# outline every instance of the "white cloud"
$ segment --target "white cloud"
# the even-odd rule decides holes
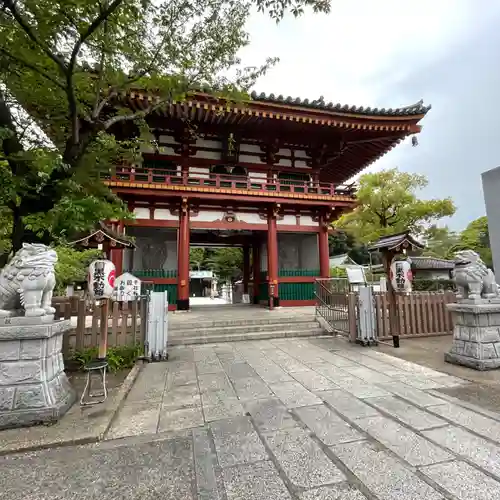
[[[263,14],[254,13],[248,24],[252,44],[241,53],[244,64],[260,64],[265,56],[278,56],[281,63],[260,80],[256,90],[313,99],[322,95],[329,101],[370,106],[381,104],[378,100],[389,83],[401,79],[417,65],[425,64],[443,56],[457,40],[462,39],[472,28],[478,3],[471,0],[418,0],[412,1],[390,0],[353,0],[348,1],[333,1],[332,12],[328,15],[305,13],[299,20],[289,16],[278,25]],[[387,108],[410,103],[383,103]],[[483,6],[491,0],[483,0]]]

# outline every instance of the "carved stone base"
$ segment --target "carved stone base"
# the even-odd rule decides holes
[[[71,328],[70,320],[54,321],[52,317],[34,318],[18,317],[14,318],[1,318],[0,323],[0,428],[28,426],[43,423],[55,422],[69,409],[75,400],[75,393],[71,387],[64,371],[64,365],[61,351],[64,332]]]
[[[453,343],[449,352],[445,354],[445,361],[451,363],[467,366],[479,370],[487,370],[500,368],[500,304],[497,299],[493,301],[484,299],[446,305],[448,309],[452,314],[454,326]]]

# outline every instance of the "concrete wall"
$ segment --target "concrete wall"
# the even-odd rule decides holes
[[[487,171],[482,174],[483,191],[486,209],[486,214],[488,218],[489,235],[495,273],[496,278],[498,283],[500,280],[500,167]]]
[[[136,248],[133,253],[133,259],[132,270],[137,271],[149,269],[156,269],[173,270],[177,269],[177,230],[165,228],[155,228],[131,227],[128,233],[131,236],[135,237]]]

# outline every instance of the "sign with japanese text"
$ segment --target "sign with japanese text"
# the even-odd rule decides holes
[[[106,299],[112,296],[115,284],[115,275],[116,273],[115,266],[110,260],[96,260],[91,263],[89,267],[88,284],[88,290],[91,297],[95,300]]]
[[[117,278],[115,284],[115,289],[113,294],[113,298],[118,301],[123,301],[123,302],[136,300],[140,296],[141,286],[141,281],[137,277],[127,272]]]

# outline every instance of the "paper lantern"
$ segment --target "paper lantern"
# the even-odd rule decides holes
[[[391,282],[394,290],[398,292],[412,292],[412,274],[410,261],[404,261],[393,261],[391,265]]]
[[[110,260],[96,260],[91,263],[89,267],[88,286],[88,290],[91,297],[95,300],[106,299],[112,296],[114,290],[116,270],[115,272],[115,266]]]

